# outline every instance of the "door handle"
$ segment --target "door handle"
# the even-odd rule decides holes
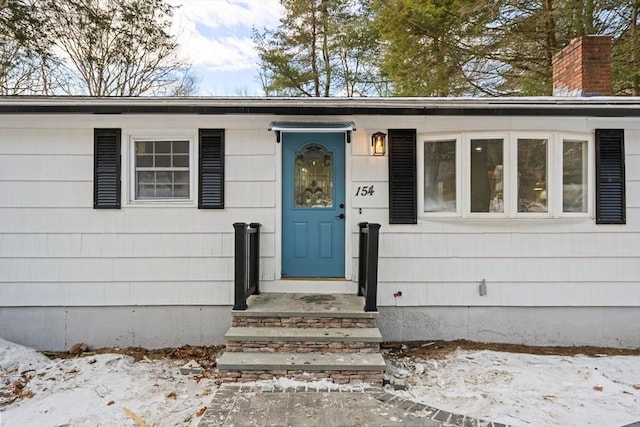
[[[342,213],[338,215],[337,214],[336,218],[344,219],[345,217],[346,216]]]

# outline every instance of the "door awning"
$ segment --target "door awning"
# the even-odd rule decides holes
[[[352,131],[356,131],[355,122],[306,122],[284,121],[275,121],[270,123],[268,130],[290,132],[331,132]]]
[[[275,121],[270,123],[268,130],[276,132],[276,139],[278,143],[281,141],[281,132],[311,132],[322,133],[345,132],[347,133],[347,142],[350,142],[351,131],[355,131],[356,127],[354,122],[307,122],[285,121]]]

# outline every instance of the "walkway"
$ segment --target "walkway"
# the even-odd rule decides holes
[[[444,427],[452,426],[471,427],[506,427],[502,424],[469,418],[444,411],[398,397],[379,388],[366,385],[360,386],[346,386],[338,389],[320,388],[314,384],[285,388],[266,383],[254,383],[244,384],[231,383],[222,385],[216,392],[211,404],[200,421],[199,427],[292,426],[317,427],[356,426],[399,426]]]

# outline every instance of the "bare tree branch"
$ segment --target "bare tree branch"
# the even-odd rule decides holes
[[[69,63],[69,69],[77,82],[74,86],[83,88],[81,93],[93,96],[136,96],[143,95],[190,94],[195,91],[197,79],[188,77],[190,66],[177,55],[177,41],[169,33],[173,8],[163,0],[64,0],[44,0],[46,4],[57,46],[62,50]],[[179,87],[187,81],[191,82],[188,87]]]

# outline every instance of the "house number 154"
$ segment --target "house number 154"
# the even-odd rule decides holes
[[[374,193],[374,187],[375,186],[372,185],[368,186],[359,186],[356,191],[355,195],[356,197],[363,196],[372,196]]]

